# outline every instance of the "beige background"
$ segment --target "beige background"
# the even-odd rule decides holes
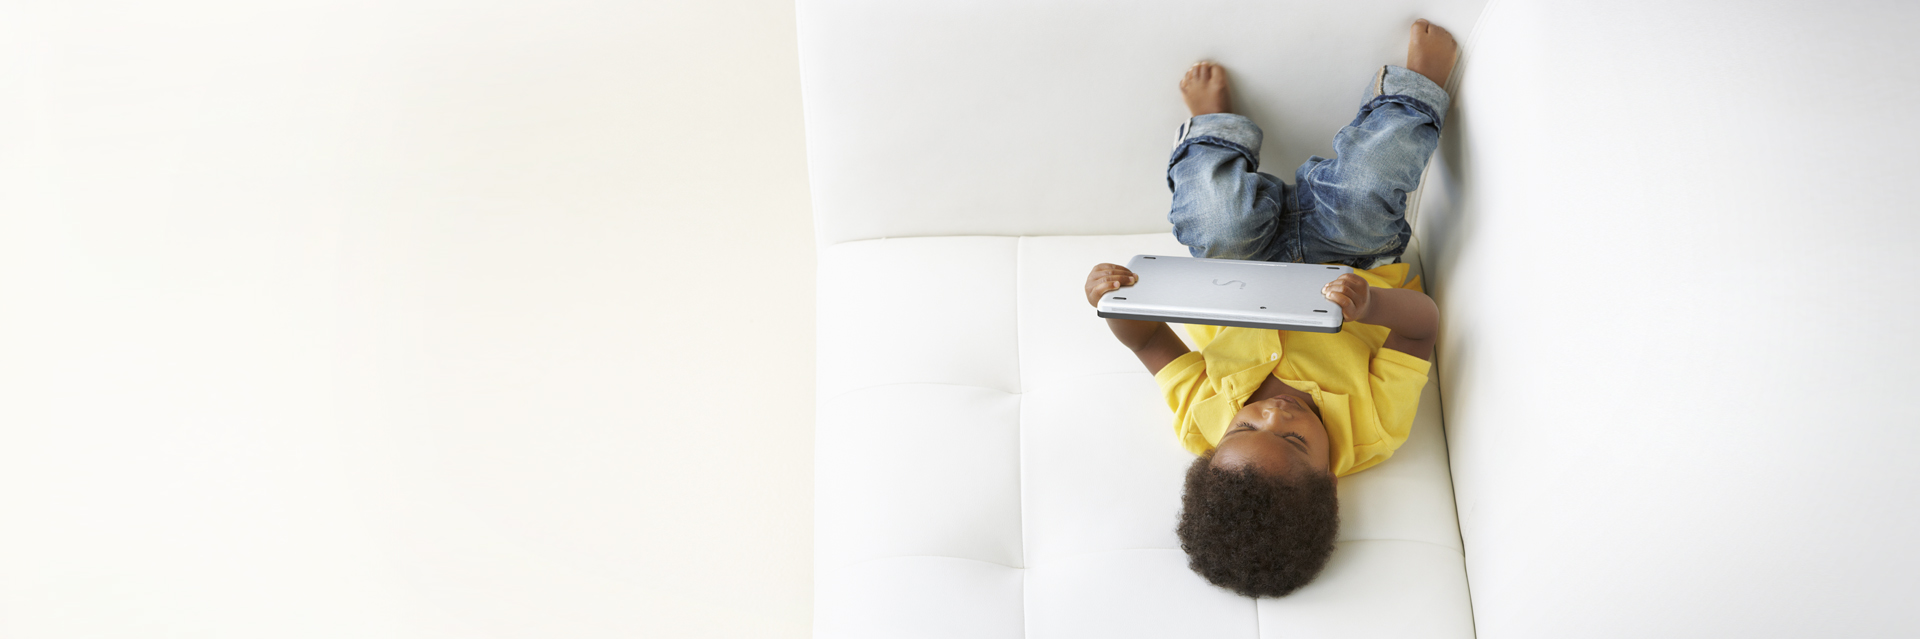
[[[786,0],[459,3],[433,0],[255,3],[190,0],[167,3],[12,3],[0,8],[0,636],[10,637],[804,637],[810,618],[813,257],[792,7]]]

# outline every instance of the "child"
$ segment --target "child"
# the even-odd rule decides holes
[[[1450,98],[1443,89],[1457,50],[1450,33],[1421,19],[1413,24],[1406,67],[1384,66],[1373,79],[1374,96],[1335,138],[1336,159],[1311,158],[1297,170],[1293,186],[1257,170],[1261,131],[1248,119],[1230,112],[1225,70],[1210,61],[1192,66],[1179,86],[1193,117],[1183,127],[1169,166],[1174,234],[1197,257],[1350,265],[1359,269],[1328,284],[1322,294],[1342,308],[1347,324],[1331,334],[1188,325],[1201,351],[1191,352],[1165,323],[1108,319],[1112,332],[1153,374],[1174,413],[1180,443],[1199,456],[1188,470],[1178,533],[1192,569],[1211,582],[1249,597],[1283,596],[1313,580],[1329,558],[1339,523],[1334,479],[1379,464],[1405,441],[1425,383],[1437,328],[1437,309],[1397,261],[1411,233],[1403,209],[1437,143]],[[1136,282],[1138,277],[1124,267],[1101,263],[1090,273],[1084,290],[1091,305],[1107,292]]]

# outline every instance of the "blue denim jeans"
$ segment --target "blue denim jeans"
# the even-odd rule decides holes
[[[1172,153],[1167,177],[1173,194],[1170,218],[1176,238],[1196,257],[1304,263],[1337,263],[1364,269],[1395,262],[1406,248],[1411,229],[1404,216],[1407,193],[1417,187],[1424,168],[1436,148],[1450,99],[1443,89],[1424,76],[1401,67],[1387,66],[1375,75],[1374,97],[1360,108],[1356,118],[1334,136],[1335,159],[1313,156],[1297,169],[1292,186],[1258,169],[1262,131],[1248,118],[1235,114],[1212,114],[1193,117],[1181,129],[1181,138]]]

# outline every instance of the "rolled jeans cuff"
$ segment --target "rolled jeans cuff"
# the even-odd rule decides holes
[[[1258,153],[1263,137],[1261,129],[1245,116],[1231,113],[1215,113],[1190,117],[1180,128],[1180,138],[1173,154],[1173,161],[1177,162],[1186,147],[1196,143],[1209,143],[1235,151],[1245,157],[1252,167],[1257,171]]]
[[[1377,76],[1374,89],[1375,101],[1392,100],[1394,96],[1404,96],[1418,102],[1416,108],[1423,107],[1438,129],[1443,127],[1445,115],[1450,105],[1450,97],[1444,89],[1422,74],[1400,66],[1386,65]]]

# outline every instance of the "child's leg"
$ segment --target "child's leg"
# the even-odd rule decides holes
[[[1277,240],[1282,216],[1282,184],[1273,176],[1257,172],[1261,131],[1250,119],[1234,114],[1213,114],[1193,117],[1185,128],[1183,139],[1173,152],[1167,176],[1173,195],[1169,221],[1173,224],[1175,237],[1196,257],[1251,260],[1265,260],[1281,247]]]
[[[1196,257],[1256,260],[1272,260],[1282,244],[1276,240],[1281,224],[1284,188],[1277,178],[1257,171],[1262,132],[1249,118],[1227,112],[1225,71],[1212,63],[1201,63],[1188,73],[1180,86],[1194,115],[1181,130],[1181,140],[1169,159],[1168,182],[1173,193],[1170,217],[1176,238]]]
[[[1335,160],[1312,157],[1296,172],[1295,206],[1300,212],[1299,233],[1304,263],[1338,262],[1362,268],[1393,261],[1405,250],[1411,230],[1404,217],[1407,192],[1416,188],[1427,163],[1436,148],[1450,97],[1428,77],[1402,67],[1388,66],[1378,80],[1381,94],[1362,107],[1354,121],[1335,135]]]

